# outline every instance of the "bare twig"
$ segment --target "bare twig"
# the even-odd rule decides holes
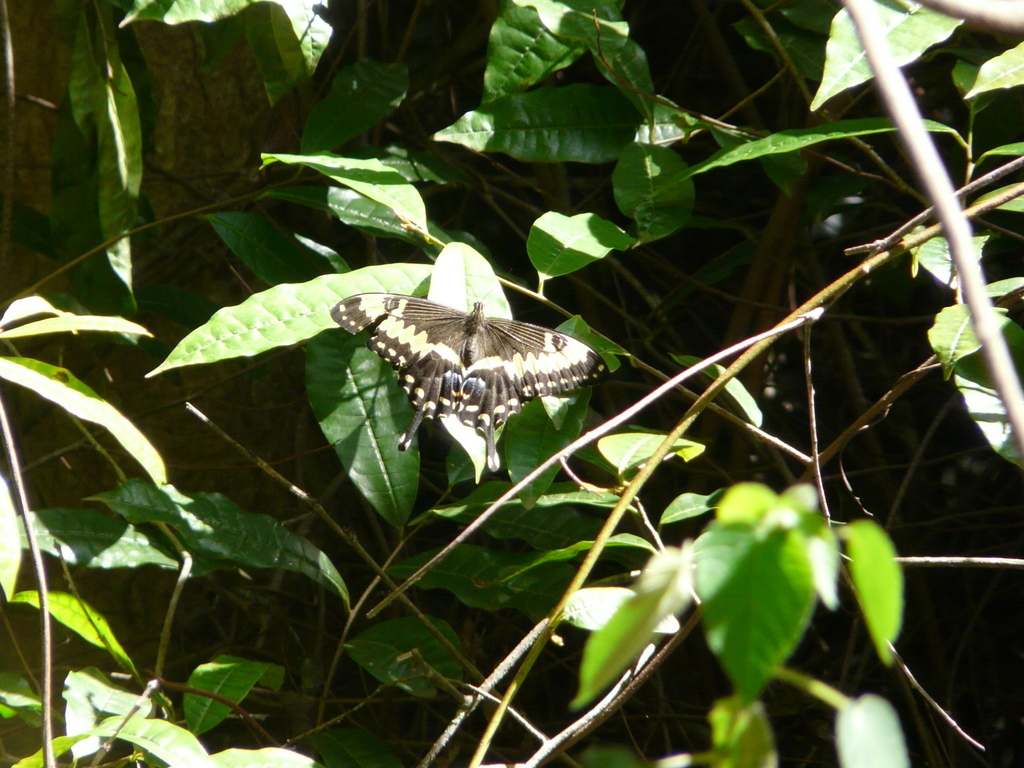
[[[1024,35],[1024,2],[1020,0],[917,0],[920,4],[950,16],[967,21],[988,31],[1015,36]]]
[[[30,509],[14,436],[2,395],[0,391],[0,426],[18,510],[23,522],[37,580],[40,613],[42,672],[41,708],[44,758],[47,768],[55,768],[56,764],[52,743],[54,736],[52,711],[51,707],[53,694],[53,649],[51,619],[49,611],[48,586],[45,566],[35,529],[29,516]],[[4,5],[4,0],[0,0],[0,5]]]

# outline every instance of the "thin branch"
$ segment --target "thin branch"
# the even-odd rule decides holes
[[[51,705],[53,698],[53,645],[51,621],[49,610],[48,587],[45,565],[33,522],[30,518],[30,509],[14,436],[0,390],[0,429],[17,502],[18,511],[22,519],[37,580],[40,613],[42,678],[41,693],[41,709],[44,757],[47,768],[55,768],[56,764],[53,748],[54,729]],[[0,6],[5,6],[4,0],[0,0]]]
[[[1024,33],[1024,1],[1020,0],[916,0],[922,5],[955,18],[962,19],[976,26],[991,32],[1019,37]]]

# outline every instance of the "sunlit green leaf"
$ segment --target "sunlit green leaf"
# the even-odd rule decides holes
[[[30,389],[38,395],[56,404],[78,418],[101,425],[111,433],[130,455],[134,457],[156,483],[166,483],[166,472],[162,459],[157,451],[141,432],[123,415],[67,370],[28,358],[7,357],[0,359],[0,378]]]
[[[872,521],[858,520],[843,529],[852,581],[870,634],[880,658],[889,666],[893,662],[889,644],[895,641],[901,627],[903,608],[903,577],[901,569],[895,558],[896,552],[891,540],[882,528]]]

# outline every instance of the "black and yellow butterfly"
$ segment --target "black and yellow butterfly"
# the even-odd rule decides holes
[[[522,404],[533,397],[559,394],[600,381],[608,371],[601,357],[585,344],[565,334],[536,325],[484,316],[484,304],[478,301],[469,314],[422,298],[386,293],[358,294],[340,302],[331,311],[332,318],[344,329],[354,334],[370,326],[373,331],[367,347],[394,366],[416,412],[410,427],[400,439],[399,450],[406,450],[422,420],[452,414],[467,426],[482,430],[487,444],[488,467],[495,471],[499,466],[493,430],[523,408]]]

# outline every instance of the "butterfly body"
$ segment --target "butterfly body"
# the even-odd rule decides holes
[[[416,412],[413,422],[400,440],[399,450],[407,449],[421,421],[437,416],[454,415],[465,425],[482,430],[487,443],[488,465],[493,471],[499,467],[493,430],[533,397],[558,394],[599,381],[607,371],[599,355],[583,343],[564,334],[540,326],[484,316],[484,304],[478,301],[469,314],[425,299],[396,294],[370,293],[353,296],[338,303],[331,311],[332,319],[353,335],[366,328],[373,329],[367,347],[394,366]]]

